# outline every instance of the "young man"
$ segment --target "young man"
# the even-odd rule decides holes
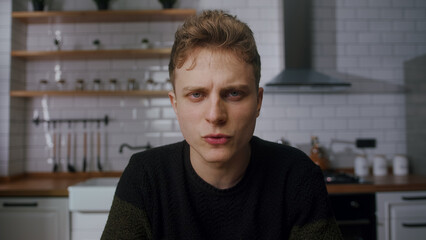
[[[185,141],[149,150],[133,155],[120,180],[102,239],[341,239],[340,232],[336,224],[329,205],[325,185],[321,171],[307,156],[297,149],[265,141],[253,136],[256,121],[261,109],[263,89],[259,88],[260,72],[260,59],[252,32],[246,24],[221,11],[207,11],[187,20],[176,33],[169,66],[169,70],[174,89],[169,95]]]

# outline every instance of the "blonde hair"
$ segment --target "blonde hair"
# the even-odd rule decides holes
[[[221,10],[207,10],[198,15],[188,18],[175,34],[175,40],[172,49],[169,67],[169,75],[174,87],[175,83],[174,72],[176,68],[181,68],[191,53],[191,52],[198,48],[208,48],[216,50],[223,50],[233,52],[239,58],[252,66],[256,87],[259,88],[261,63],[253,34],[248,25],[240,21],[234,16],[228,14]]]

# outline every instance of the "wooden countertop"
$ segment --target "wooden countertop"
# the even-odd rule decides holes
[[[426,190],[426,176],[408,175],[410,176],[397,176],[389,175],[380,177],[372,176],[367,177],[363,178],[369,183],[359,184],[327,184],[327,189],[330,194],[351,193],[368,193],[381,192],[404,191],[417,191]]]
[[[30,196],[35,197],[39,196],[46,197],[68,197],[68,187],[93,177],[120,177],[122,172],[108,172],[106,173],[31,173],[9,178],[0,178],[0,197]],[[361,184],[327,184],[327,191],[331,194],[366,193],[400,191],[426,191],[426,176],[390,176],[380,177],[368,177],[364,179],[371,183]]]
[[[0,197],[13,197],[20,196],[43,197],[68,197],[68,187],[93,177],[120,177],[122,172],[110,172],[102,173],[94,172],[92,173],[31,173],[9,178],[0,178]]]

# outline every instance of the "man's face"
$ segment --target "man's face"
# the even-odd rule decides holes
[[[206,49],[201,49],[187,59],[183,66],[175,71],[175,91],[169,94],[171,102],[178,119],[183,136],[190,145],[191,160],[203,161],[207,163],[226,163],[233,159],[247,157],[250,151],[249,143],[254,131],[256,119],[259,115],[263,94],[263,88],[256,89],[252,66],[236,58],[232,53],[224,51],[213,51]]]

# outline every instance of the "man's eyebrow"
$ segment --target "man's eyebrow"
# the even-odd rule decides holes
[[[195,91],[206,91],[207,89],[207,88],[199,86],[187,86],[188,87],[184,87],[182,90],[186,92]]]
[[[231,85],[224,88],[223,89],[224,91],[235,90],[235,89],[238,90],[249,91],[250,87],[248,85],[244,84],[240,84],[236,85]]]

